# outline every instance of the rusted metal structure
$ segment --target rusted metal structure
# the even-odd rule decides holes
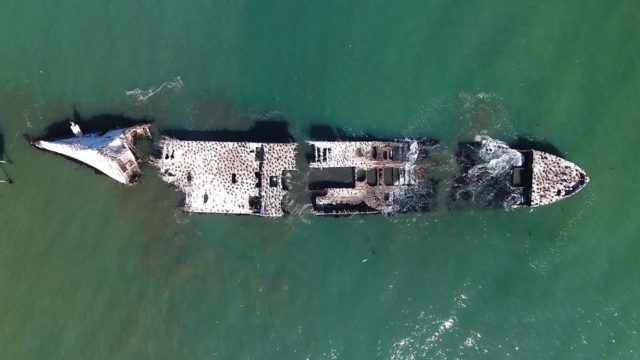
[[[347,174],[346,180],[340,184],[327,179],[310,185],[311,190],[314,213],[320,215],[374,214],[379,213],[388,214],[401,212],[429,210],[433,205],[435,189],[435,183],[427,179],[429,141],[399,140],[397,141],[307,141],[312,148],[309,166],[311,170],[328,170],[327,174],[336,169],[341,169]]]

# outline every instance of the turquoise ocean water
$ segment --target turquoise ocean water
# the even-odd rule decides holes
[[[0,359],[470,359],[631,359],[640,357],[640,237],[637,150],[640,127],[640,29],[637,25],[640,3],[633,1],[556,1],[518,2],[490,1],[321,1],[57,1],[7,0],[0,7],[0,125],[5,157],[14,163],[1,168],[16,183],[0,186]],[[21,134],[40,135],[48,125],[71,116],[75,107],[84,117],[107,113],[154,119],[159,129],[245,129],[257,118],[285,118],[298,141],[308,136],[312,124],[328,124],[351,132],[393,137],[428,136],[440,139],[440,149],[455,149],[455,143],[482,133],[510,142],[520,135],[554,144],[566,158],[585,168],[592,180],[583,192],[560,203],[540,209],[446,211],[385,217],[316,218],[299,205],[290,217],[275,220],[233,216],[192,216],[176,211],[179,194],[163,183],[148,166],[142,183],[129,189],[63,158],[29,148]]]

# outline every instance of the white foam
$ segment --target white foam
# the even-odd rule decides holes
[[[126,95],[134,97],[136,99],[136,103],[143,103],[162,90],[166,88],[169,89],[180,89],[184,87],[184,84],[180,76],[176,76],[172,81],[168,81],[163,83],[157,87],[150,87],[145,90],[138,88],[132,90],[126,91]]]
[[[511,187],[508,183],[509,179],[509,175],[514,167],[522,166],[523,162],[522,155],[516,150],[510,148],[506,143],[496,140],[484,135],[476,135],[474,141],[480,143],[478,151],[478,156],[482,162],[478,163],[469,170],[467,175],[470,180],[466,187],[474,193],[474,199],[478,200],[482,203],[487,201],[491,201],[496,195],[496,191],[501,190],[496,188],[496,181],[499,183],[504,183],[504,188],[508,193],[503,194],[502,206],[508,209],[514,208],[520,204],[522,200],[522,194],[516,189]]]
[[[469,348],[473,348],[477,350],[479,350],[480,349],[477,342],[481,337],[480,333],[476,332],[472,332],[471,336],[467,337],[463,343],[463,346]]]

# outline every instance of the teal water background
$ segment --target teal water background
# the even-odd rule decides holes
[[[0,131],[4,139],[4,156],[14,162],[1,167],[16,183],[0,186],[0,359],[196,358],[205,359],[546,359],[631,359],[640,357],[640,297],[637,148],[640,131],[640,29],[637,25],[640,3],[633,1],[552,1],[522,2],[486,1],[322,1],[26,1],[7,0],[0,7]],[[382,136],[428,136],[440,139],[443,149],[483,132],[506,141],[522,135],[553,143],[566,158],[584,168],[592,179],[586,189],[564,202],[534,210],[442,211],[386,217],[316,218],[300,208],[291,216],[277,220],[231,216],[191,216],[175,211],[179,193],[162,183],[148,166],[142,184],[128,189],[64,158],[30,149],[21,134],[39,135],[47,126],[70,116],[75,108],[85,117],[105,113],[152,118],[159,128],[203,129],[246,128],[255,117],[285,116],[298,141],[308,136],[311,124],[329,124],[356,133],[370,132]]]

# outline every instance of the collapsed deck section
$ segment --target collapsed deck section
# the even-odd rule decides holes
[[[288,191],[285,179],[285,173],[296,169],[295,162],[296,144],[290,143],[223,142],[207,141],[186,141],[164,137],[160,142],[162,153],[161,158],[156,160],[156,165],[159,169],[163,180],[173,185],[185,194],[183,210],[188,212],[209,213],[248,214],[270,217],[276,217],[284,215],[283,202]]]
[[[424,141],[412,140],[394,141],[307,141],[312,147],[310,163],[312,181],[315,173],[318,178],[329,177],[315,182],[311,181],[310,186],[312,193],[314,212],[320,215],[335,215],[389,213],[429,210],[435,190],[434,184],[426,179],[426,164],[428,143]],[[339,171],[342,175],[340,181],[335,181],[335,176]]]
[[[69,157],[86,164],[96,169],[119,182],[128,185],[134,184],[141,173],[134,145],[134,140],[142,138],[151,138],[150,124],[141,124],[125,128],[115,129],[100,133],[83,134],[78,125],[72,123],[71,127],[75,136],[54,140],[38,140],[31,143],[36,147]]]

